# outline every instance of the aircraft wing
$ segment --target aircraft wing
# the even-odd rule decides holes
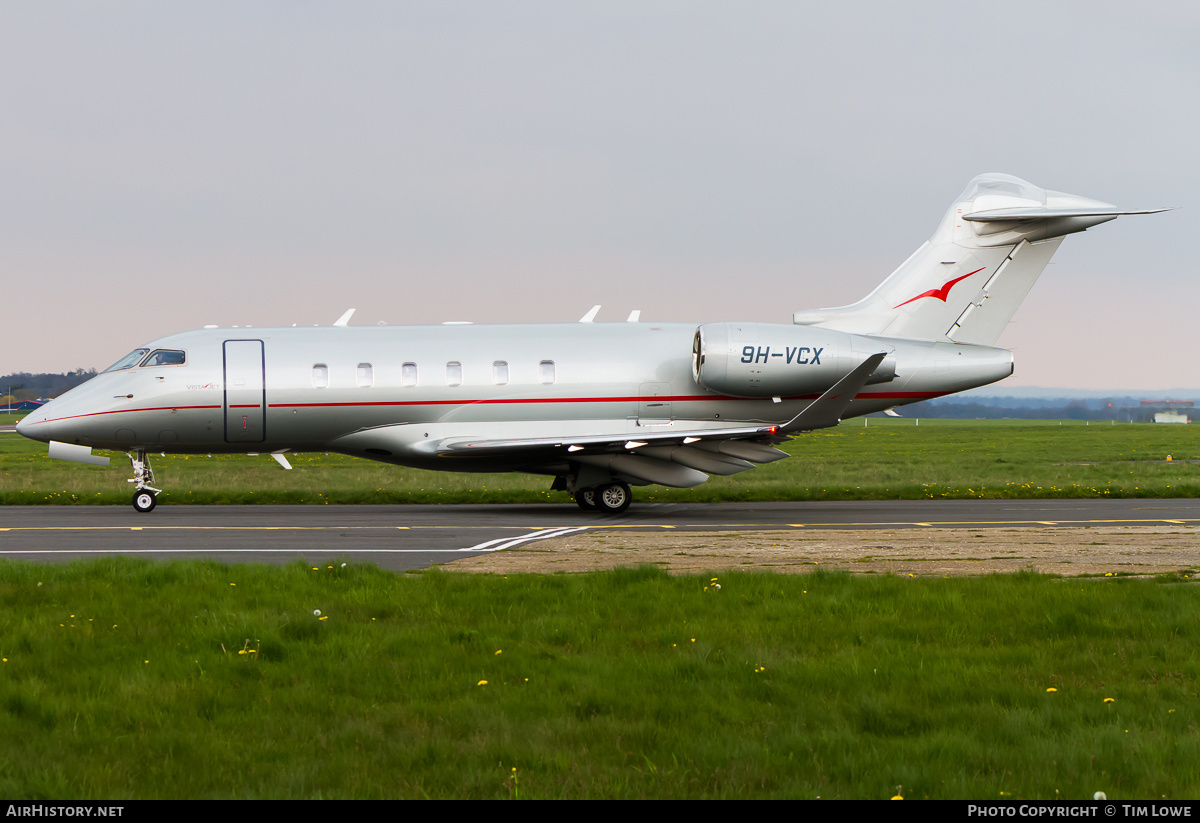
[[[778,434],[779,426],[739,427],[738,428],[658,431],[646,433],[515,439],[492,439],[448,438],[438,444],[437,455],[444,457],[481,455],[498,452],[529,451],[541,449],[562,449],[569,453],[584,451],[622,451],[633,450],[649,445],[689,445],[696,442],[711,442],[772,437],[782,440],[791,439]]]
[[[531,464],[571,461],[639,481],[679,487],[698,485],[710,474],[729,475],[788,456],[773,445],[790,439],[788,433],[837,426],[845,410],[888,354],[882,351],[869,357],[784,425],[661,431],[616,434],[514,439],[445,438],[432,447],[437,457],[505,457],[526,460]]]
[[[526,461],[530,466],[574,463],[582,466],[579,476],[586,486],[590,475],[600,479],[610,475],[624,478],[634,484],[656,483],[674,487],[690,487],[704,482],[710,474],[729,475],[753,468],[754,464],[770,462],[789,456],[772,445],[790,439],[781,433],[777,425],[751,427],[643,432],[632,434],[495,440],[463,438],[448,438],[437,444],[435,453],[442,458],[483,457],[504,457]]]

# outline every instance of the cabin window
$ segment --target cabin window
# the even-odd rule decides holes
[[[357,383],[359,387],[371,387],[373,384],[373,366],[369,363],[359,363],[357,367]]]
[[[105,372],[129,369],[138,364],[149,350],[144,348],[140,348],[133,351],[106,369]]]
[[[448,386],[457,386],[462,384],[462,367],[460,362],[456,361],[447,362],[446,369],[446,380]]]
[[[184,352],[180,350],[164,350],[160,349],[155,351],[141,364],[143,367],[154,366],[177,365],[184,365],[186,361],[186,357]]]
[[[494,361],[493,366],[493,382],[497,385],[504,385],[508,383],[509,379],[508,365],[506,361]]]
[[[539,362],[539,379],[542,384],[551,384],[555,382],[556,378],[555,362],[547,359]]]
[[[403,364],[401,378],[403,387],[415,387],[418,383],[418,379],[417,364],[410,362]]]
[[[312,368],[312,384],[314,388],[327,388],[329,385],[329,373],[327,364],[314,364]]]

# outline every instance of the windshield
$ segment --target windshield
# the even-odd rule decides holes
[[[133,351],[103,371],[104,373],[131,368],[139,363],[149,350],[144,348],[140,348]]]
[[[183,365],[185,362],[185,355],[183,351],[177,350],[162,350],[160,349],[153,352],[142,364],[143,367],[168,365]]]

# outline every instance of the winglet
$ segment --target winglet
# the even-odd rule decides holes
[[[879,352],[869,357],[790,421],[779,428],[780,432],[785,434],[797,431],[831,427],[838,425],[843,413],[885,358],[889,352]]]
[[[595,305],[578,321],[581,323],[592,323],[601,307],[600,305]]]
[[[348,326],[351,316],[355,313],[356,309],[350,307],[337,321],[333,322],[333,326]]]

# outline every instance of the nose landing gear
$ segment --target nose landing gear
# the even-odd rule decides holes
[[[151,511],[155,508],[157,495],[161,490],[153,487],[154,477],[145,449],[138,449],[136,454],[128,454],[131,461],[135,477],[126,482],[136,483],[136,490],[133,499],[133,506],[136,511],[145,513]]]

